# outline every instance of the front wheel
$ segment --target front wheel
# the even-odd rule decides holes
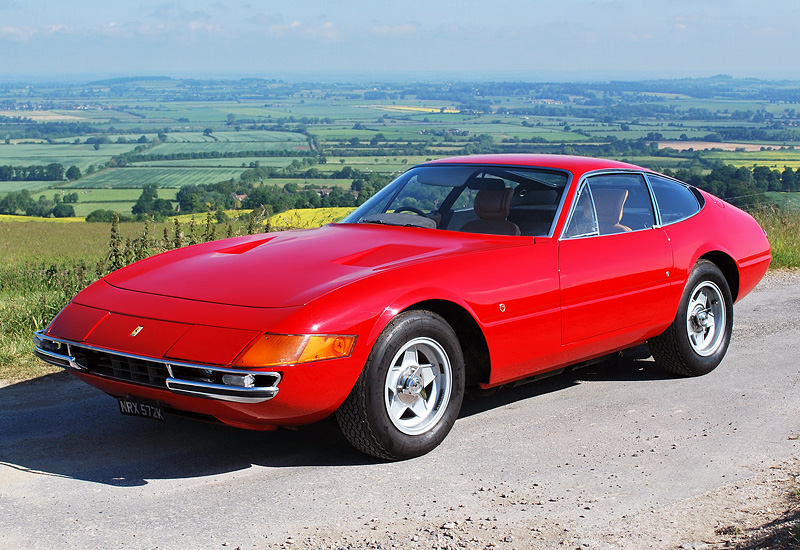
[[[715,264],[706,260],[699,260],[690,275],[683,293],[676,317],[668,329],[660,335],[652,339],[648,343],[654,358],[665,370],[680,376],[696,376],[709,373],[722,361],[730,342],[733,323],[733,300],[727,281]]]
[[[346,438],[360,451],[381,458],[392,460],[413,458],[427,453],[440,444],[452,428],[460,409],[464,390],[464,362],[460,344],[454,331],[442,317],[433,312],[425,310],[411,310],[400,314],[388,324],[378,339],[352,392],[336,413],[337,420]]]

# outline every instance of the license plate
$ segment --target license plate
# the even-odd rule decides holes
[[[134,416],[148,418],[164,422],[165,419],[163,408],[159,404],[147,403],[128,397],[118,399],[119,408],[122,415]]]

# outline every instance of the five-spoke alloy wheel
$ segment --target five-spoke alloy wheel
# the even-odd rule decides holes
[[[464,391],[464,363],[462,350],[455,332],[443,318],[434,312],[420,309],[403,312],[389,323],[376,342],[363,371],[350,395],[336,413],[337,420],[345,436],[356,448],[370,455],[392,460],[412,458],[426,454],[442,442],[452,427],[459,412]]]
[[[412,339],[400,348],[392,360],[387,374],[384,393],[386,410],[393,425],[400,431],[408,435],[419,435],[435,425],[445,413],[450,399],[452,380],[452,367],[446,351],[436,340],[426,337]]]
[[[675,320],[665,332],[658,336],[649,340],[648,344],[655,360],[671,373],[683,376],[696,376],[706,374],[714,369],[720,363],[726,352],[731,338],[733,319],[733,299],[726,279],[715,264],[706,260],[699,260],[688,278]]]

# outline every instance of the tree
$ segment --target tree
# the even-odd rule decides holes
[[[111,223],[113,220],[114,211],[102,209],[98,209],[89,213],[86,217],[85,221],[90,223],[99,222]]]
[[[65,175],[68,180],[72,181],[80,179],[82,176],[81,170],[76,166],[72,164],[67,170]]]
[[[52,212],[56,205],[53,201],[48,199],[42,194],[36,202],[31,201],[25,211],[27,216],[44,217],[48,217]]]
[[[63,180],[64,176],[64,169],[62,165],[58,163],[51,163],[46,166],[44,171],[45,177],[44,179],[48,181],[59,181]]]
[[[136,215],[143,214],[150,216],[166,216],[172,213],[172,206],[169,200],[158,198],[157,190],[158,184],[146,184],[143,188],[142,192],[136,203],[132,208],[132,213]]]
[[[75,217],[75,212],[74,207],[70,204],[66,204],[62,202],[58,204],[53,208],[52,213],[54,217],[58,218]]]
[[[34,202],[30,195],[28,190],[24,190],[17,192],[10,192],[0,200],[0,214],[9,214],[13,215],[19,212],[25,212],[33,206]]]
[[[212,134],[213,130],[212,128],[205,128],[203,131],[203,135],[205,136],[209,136]]]
[[[793,171],[791,167],[786,167],[781,176],[781,187],[783,191],[788,192],[796,191],[798,188],[798,175]]]

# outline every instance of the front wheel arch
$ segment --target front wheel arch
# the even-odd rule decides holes
[[[460,305],[446,300],[428,300],[411,305],[405,310],[424,309],[432,311],[440,315],[453,328],[460,342],[465,363],[466,375],[466,386],[472,386],[489,382],[491,371],[491,359],[488,345],[484,334],[480,326],[471,314]]]

